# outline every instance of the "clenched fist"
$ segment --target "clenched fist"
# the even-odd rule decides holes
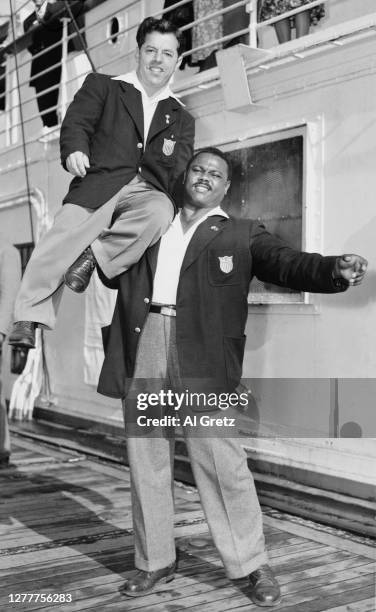
[[[366,272],[368,264],[367,260],[361,256],[354,254],[345,254],[337,258],[333,274],[335,278],[341,278],[347,281],[351,286],[359,285],[362,281]]]

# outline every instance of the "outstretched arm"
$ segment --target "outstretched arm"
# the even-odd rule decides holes
[[[365,274],[367,266],[367,261],[359,255],[323,256],[319,254],[302,252],[292,248],[285,242],[268,233],[263,226],[255,224],[252,228],[250,240],[250,247],[253,260],[253,272],[260,280],[300,291],[327,293],[342,291],[346,290],[349,285],[359,285]]]

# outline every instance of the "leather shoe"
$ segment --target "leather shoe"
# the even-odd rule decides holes
[[[29,349],[35,348],[35,330],[37,326],[35,322],[27,321],[19,321],[13,324],[13,328],[8,340],[8,343],[13,346],[16,346],[24,348]]]
[[[252,602],[257,605],[263,607],[270,607],[279,603],[281,599],[280,587],[271,569],[268,565],[263,565],[249,575],[249,583],[252,588],[250,595]]]
[[[162,569],[150,572],[139,570],[134,577],[126,581],[121,590],[121,593],[132,597],[136,597],[146,595],[150,593],[160,584],[168,583],[174,579],[174,573],[176,569],[176,562],[173,562],[172,564]]]
[[[64,277],[65,285],[69,287],[73,291],[77,293],[81,293],[85,291],[88,286],[92,275],[96,266],[96,262],[95,257],[90,246],[85,249],[85,250],[68,269]]]

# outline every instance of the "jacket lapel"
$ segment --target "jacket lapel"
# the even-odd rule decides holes
[[[228,219],[221,216],[214,215],[209,217],[202,223],[197,228],[189,244],[181,267],[180,276],[181,277],[185,270],[198,258],[201,253],[208,245],[211,242],[220,235],[220,234],[226,226]]]
[[[121,99],[129,114],[133,120],[138,131],[141,140],[144,141],[144,120],[143,113],[142,100],[141,93],[132,85],[128,83],[120,81],[120,92]]]
[[[162,131],[166,129],[170,129],[174,124],[176,120],[176,110],[181,106],[178,102],[172,98],[169,98],[159,101],[152,120],[147,139],[147,143],[158,134]]]

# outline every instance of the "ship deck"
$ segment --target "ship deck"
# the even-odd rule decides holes
[[[120,593],[124,580],[133,573],[132,529],[129,472],[126,467],[78,449],[59,446],[13,432],[13,451],[11,465],[0,470],[0,610],[82,611],[86,610],[174,612],[182,610],[193,612],[218,612],[260,610],[249,601],[245,584],[235,584],[226,578],[221,562],[213,545],[195,487],[175,483],[176,503],[175,532],[179,558],[178,570],[174,581],[152,594],[139,598],[127,598]],[[370,540],[279,512],[265,507],[263,511],[266,538],[271,564],[281,584],[283,599],[274,609],[279,612],[370,612],[376,610],[374,549]],[[41,602],[43,593],[49,601]]]

